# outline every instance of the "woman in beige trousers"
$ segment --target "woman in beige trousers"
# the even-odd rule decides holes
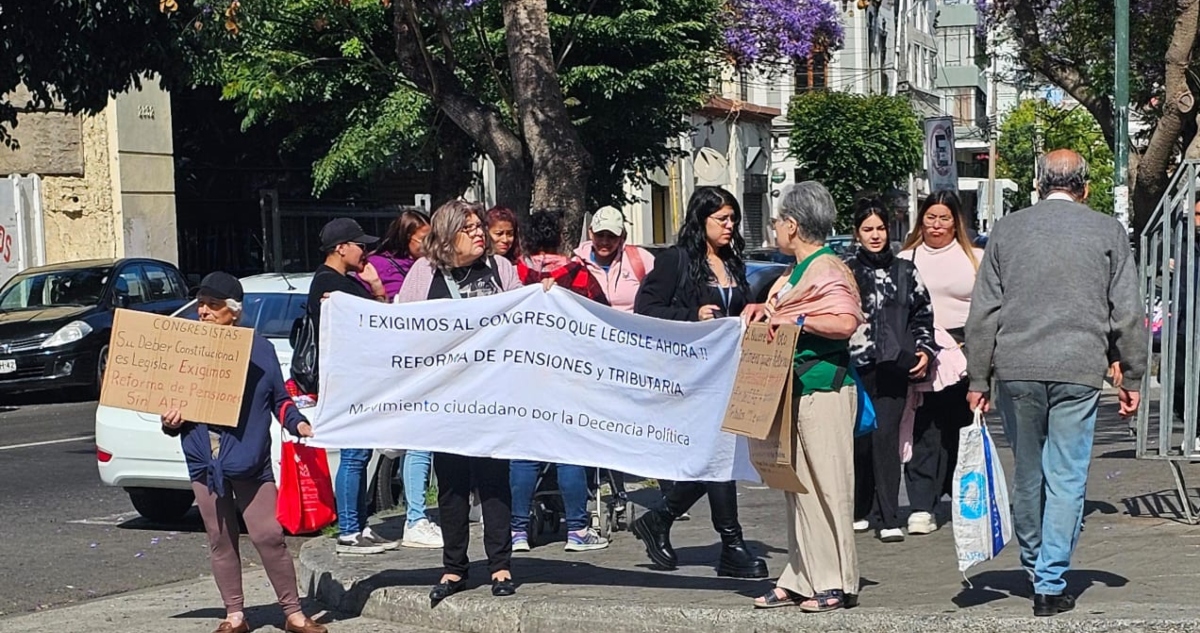
[[[796,184],[785,190],[774,225],[779,249],[796,257],[796,267],[778,280],[766,305],[750,306],[744,313],[748,321],[767,319],[773,325],[794,323],[801,328],[795,354],[793,395],[796,439],[796,473],[806,492],[787,493],[789,562],[772,591],[754,601],[755,608],[795,606],[806,612],[822,612],[857,606],[858,569],[853,530],[854,489],[853,439],[857,400],[854,380],[849,371],[850,358],[848,340],[862,322],[860,296],[851,271],[824,244],[824,236],[830,234],[836,214],[833,199],[823,185],[811,181]]]

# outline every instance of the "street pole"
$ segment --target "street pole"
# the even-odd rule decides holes
[[[999,131],[999,125],[997,109],[997,68],[994,50],[990,50],[989,88],[988,103],[989,139],[989,148],[987,200],[987,224],[986,229],[990,230],[997,217],[995,206],[996,198],[997,139]],[[989,49],[992,37],[989,33]]]
[[[1114,108],[1116,112],[1114,184],[1114,216],[1129,230],[1129,189],[1127,183],[1129,152],[1128,144],[1129,102],[1129,0],[1115,0],[1115,75]]]

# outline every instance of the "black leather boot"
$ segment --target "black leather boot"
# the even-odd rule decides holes
[[[736,483],[732,482],[709,482],[707,486],[714,528],[721,537],[722,547],[717,570],[718,576],[741,578],[767,578],[768,571],[765,561],[753,555],[744,541],[742,529],[738,520]]]
[[[670,542],[669,533],[674,518],[669,512],[662,510],[649,510],[636,519],[629,528],[639,540],[643,542],[648,556],[655,565],[667,570],[673,570],[677,568],[677,557]]]

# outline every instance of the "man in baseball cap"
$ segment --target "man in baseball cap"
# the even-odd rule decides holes
[[[328,253],[343,244],[356,244],[364,248],[379,242],[379,237],[367,235],[356,221],[350,218],[337,218],[328,222],[321,230],[319,234],[321,252]]]
[[[319,232],[320,248],[325,255],[324,263],[318,267],[310,284],[306,310],[314,326],[315,344],[319,347],[321,303],[333,293],[338,292],[386,302],[386,293],[378,274],[367,260],[367,247],[377,242],[378,238],[366,234],[358,223],[350,218],[337,218],[328,222]],[[365,471],[372,454],[372,449],[343,448],[340,452],[340,462],[336,476],[340,492],[336,496],[339,533],[335,548],[337,553],[358,555],[375,554],[400,547],[400,543],[386,539],[373,532],[367,524],[366,489]],[[370,286],[370,291],[351,274]]]

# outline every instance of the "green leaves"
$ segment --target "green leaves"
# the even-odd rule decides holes
[[[1017,209],[1027,206],[1031,199],[1038,155],[1054,149],[1071,149],[1079,153],[1088,161],[1091,173],[1090,193],[1087,203],[1095,210],[1111,215],[1113,211],[1113,155],[1092,115],[1080,106],[1064,107],[1055,105],[1043,99],[1024,100],[1004,116],[997,146],[998,154],[997,173],[1002,177],[1014,180],[1020,189],[1009,201]]]
[[[900,186],[921,163],[923,140],[919,119],[906,97],[867,96],[821,91],[796,96],[789,105],[788,116],[793,126],[789,141],[789,154],[798,161],[798,179],[821,181],[830,191],[838,205],[840,224],[847,224],[855,193],[866,190],[881,193],[890,188]]]

